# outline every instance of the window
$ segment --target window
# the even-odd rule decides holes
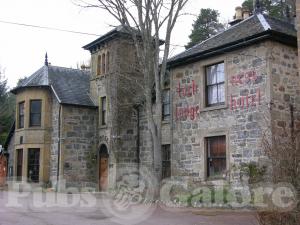
[[[106,69],[105,71],[106,67],[106,58],[104,52],[102,55],[102,74],[105,74],[106,73]]]
[[[218,63],[220,64],[216,64],[209,66],[206,67],[206,105],[208,106],[223,105],[225,102],[225,80],[224,67],[224,63]]]
[[[16,169],[17,175],[16,173],[17,179],[17,181],[21,181],[22,179],[22,175],[23,159],[23,149],[17,149],[17,162]]]
[[[163,105],[162,109],[163,115],[162,114],[163,118],[161,119],[165,120],[169,120],[170,118],[170,89],[167,89],[163,90]]]
[[[24,128],[24,107],[25,103],[24,102],[20,102],[22,103],[19,103],[18,110],[18,128]]]
[[[214,137],[210,137],[206,138],[207,143],[207,177],[220,177],[225,174],[226,168],[226,136],[216,136]]]
[[[97,60],[97,75],[101,75],[101,55],[98,55]]]
[[[39,182],[39,178],[40,158],[40,149],[28,149],[28,181],[31,182]]]
[[[101,111],[100,109],[101,113],[101,125],[106,125],[106,105],[107,107],[106,101],[106,97],[101,97]]]
[[[107,52],[106,57],[107,60],[106,65],[106,72],[109,72],[110,68],[109,69],[110,64],[109,59],[110,61],[109,56],[110,58],[110,54],[111,53]]]
[[[31,100],[30,103],[30,127],[35,126],[41,126],[41,105],[42,101],[40,100]]]
[[[170,158],[171,153],[170,149],[170,145],[162,145],[162,179],[163,179],[167,178],[171,176],[171,156]]]

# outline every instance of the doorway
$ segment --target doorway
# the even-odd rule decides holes
[[[7,170],[7,161],[5,156],[4,155],[0,155],[0,186],[4,186],[6,182]]]
[[[107,191],[108,187],[108,162],[109,156],[108,151],[106,145],[105,146],[104,144],[100,146],[99,155],[99,190],[102,191]]]

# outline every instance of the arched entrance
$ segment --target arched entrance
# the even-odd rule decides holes
[[[102,191],[107,191],[108,185],[108,160],[109,156],[108,151],[106,145],[105,146],[104,144],[100,146],[99,155],[99,190]]]

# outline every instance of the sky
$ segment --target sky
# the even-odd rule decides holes
[[[73,4],[72,0],[0,0],[0,67],[4,70],[5,75],[8,80],[8,87],[13,88],[19,79],[30,75],[43,66],[46,51],[48,55],[48,60],[52,65],[66,67],[77,68],[77,65],[88,62],[90,58],[90,53],[81,47],[98,38],[99,36],[70,33],[16,25],[8,24],[1,22],[4,21],[63,29],[99,35],[100,36],[111,30],[119,23],[106,12],[100,9],[92,8],[84,9]],[[240,6],[244,0],[190,0],[184,11],[187,15],[181,16],[178,20],[173,32],[171,41],[173,45],[171,54],[176,54],[184,50],[184,47],[179,47],[186,45],[189,41],[188,37],[191,32],[193,23],[201,8],[210,8],[218,10],[220,14],[220,21],[225,22],[231,21],[235,12],[235,7]]]

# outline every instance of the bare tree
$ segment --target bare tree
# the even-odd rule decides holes
[[[162,169],[161,162],[161,134],[162,112],[162,90],[164,87],[165,76],[167,68],[167,64],[170,48],[171,33],[182,10],[189,0],[93,0],[78,0],[80,6],[85,7],[93,7],[102,9],[108,12],[127,29],[127,31],[131,34],[139,61],[139,66],[143,76],[143,88],[148,125],[150,130],[153,142],[153,155],[154,157],[153,170],[158,180],[161,180]],[[153,98],[153,88],[154,86],[156,103],[153,108],[152,100]],[[164,41],[164,48],[161,55],[161,50],[162,38]],[[163,57],[160,64],[160,57]]]

